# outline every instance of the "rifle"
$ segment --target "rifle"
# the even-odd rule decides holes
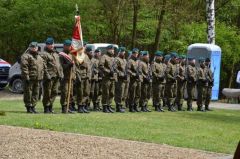
[[[117,72],[117,70],[116,59],[114,58],[113,62],[110,68],[110,72],[112,75],[113,76],[115,75],[113,74]]]
[[[150,64],[148,62],[148,70],[147,79],[151,84],[152,80],[152,68]]]

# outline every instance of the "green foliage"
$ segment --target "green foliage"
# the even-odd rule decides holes
[[[32,128],[75,133],[112,137],[116,138],[141,141],[172,145],[174,146],[192,148],[225,153],[233,154],[234,151],[239,140],[240,133],[239,131],[240,127],[239,123],[240,121],[239,114],[240,116],[240,111],[236,110],[220,110],[216,109],[213,111],[205,113],[199,112],[178,112],[174,113],[170,112],[158,113],[159,112],[143,113],[120,113],[108,114],[93,112],[89,114],[41,114],[29,114],[25,113],[24,105],[22,101],[16,100],[7,101],[1,100],[0,105],[0,109],[6,112],[6,116],[0,118],[0,125],[6,125],[19,126]],[[58,99],[54,105],[55,112],[60,113],[60,104]],[[42,103],[38,103],[37,110],[43,112]]]

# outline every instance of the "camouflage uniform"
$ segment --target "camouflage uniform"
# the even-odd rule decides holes
[[[161,103],[161,101],[163,98],[163,94],[164,86],[163,82],[164,82],[165,75],[163,63],[160,61],[155,60],[155,61],[152,65],[153,81],[152,85],[153,93],[153,101],[155,109],[155,111],[159,111],[159,112],[163,111]]]
[[[184,110],[182,108],[184,100],[184,92],[186,85],[186,80],[185,78],[186,74],[185,69],[185,65],[183,62],[179,64],[178,67],[179,73],[177,77],[177,90],[176,101],[175,101],[179,111],[180,111]]]
[[[193,111],[192,104],[192,103],[194,96],[195,93],[196,79],[197,72],[195,66],[196,65],[190,64],[187,67],[187,93],[188,97],[187,102],[187,110],[189,111]]]
[[[44,61],[44,63],[46,67],[44,74],[43,85],[43,97],[42,101],[44,108],[44,113],[53,113],[53,104],[57,95],[58,95],[59,80],[63,77],[62,68],[60,63],[60,59],[58,54],[56,51],[45,48],[45,50],[41,55]]]
[[[124,112],[123,108],[124,100],[124,96],[127,80],[127,72],[126,74],[127,69],[126,66],[127,68],[127,63],[126,59],[120,57],[116,57],[116,70],[117,68],[118,81],[116,83],[115,94],[115,98],[116,108],[117,112]]]
[[[139,105],[139,95],[141,91],[141,82],[139,70],[139,62],[137,58],[132,55],[128,62],[128,72],[130,77],[129,90],[128,96],[129,106],[129,111],[132,112],[138,111],[137,106],[138,103]],[[136,88],[139,87],[140,87],[140,90]]]
[[[92,63],[92,70],[91,87],[90,100],[92,100],[93,104],[93,110],[98,111],[100,110],[100,103],[101,87],[101,79],[102,81],[99,71],[99,62],[100,62],[98,58],[93,58],[91,59]]]
[[[102,56],[100,60],[99,67],[103,72],[102,89],[102,98],[103,112],[107,113],[112,112],[113,112],[113,109],[111,107],[112,101],[114,97],[115,89],[115,81],[117,80],[116,67],[115,62],[115,58],[114,58],[112,53],[107,52],[107,53]]]
[[[204,111],[203,106],[204,101],[205,103],[206,97],[206,89],[207,85],[206,74],[207,72],[205,71],[207,71],[205,67],[206,66],[200,66],[200,68],[196,71],[198,72],[197,75],[197,106],[198,106],[197,110],[200,111]],[[203,65],[202,63],[201,65]]]
[[[172,59],[168,64],[166,70],[166,78],[165,93],[167,100],[168,110],[171,111],[175,111],[173,104],[174,104],[174,100],[176,96],[176,72],[177,74],[176,66],[172,61]]]
[[[62,56],[60,56],[60,61],[63,68],[63,77],[60,84],[61,84],[61,94],[60,103],[62,106],[62,113],[66,113],[67,111],[67,105],[68,95],[68,91],[70,91],[70,96],[69,107],[73,101],[73,84],[76,77],[75,73],[76,71],[75,64],[68,60]],[[74,61],[74,58],[72,54],[69,54],[66,50],[65,53],[68,54],[68,58],[69,56],[70,60]],[[70,83],[70,79],[71,81],[71,86]],[[69,111],[70,113],[72,112],[70,111]],[[71,75],[71,79],[70,77]]]
[[[207,71],[206,76],[207,82],[206,93],[205,108],[205,110],[210,111],[212,110],[208,108],[210,107],[209,106],[212,94],[212,88],[214,84],[214,80],[213,73],[209,66],[207,64],[206,66],[206,73]],[[209,59],[206,59],[206,61],[209,60],[210,63],[210,60]]]
[[[78,112],[81,113],[89,113],[89,112],[86,107],[88,103],[89,99],[90,89],[90,85],[89,80],[91,76],[90,71],[91,67],[89,63],[90,63],[90,60],[86,54],[85,56],[82,63],[76,60],[75,62],[76,68],[76,81],[75,85],[76,89],[76,102],[78,106]]]
[[[37,103],[38,96],[40,84],[40,82],[43,78],[44,68],[43,60],[39,55],[38,53],[33,53],[30,51],[28,51],[22,55],[21,60],[21,68],[22,76],[24,84],[24,99],[23,99],[28,113],[36,113],[35,108],[35,107]]]

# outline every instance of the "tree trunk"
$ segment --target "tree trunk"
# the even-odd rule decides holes
[[[165,11],[166,7],[166,0],[163,0],[163,4],[160,14],[158,16],[158,24],[155,38],[154,51],[157,51],[159,48],[161,34],[163,21],[164,16],[166,9]]]
[[[132,0],[133,6],[133,23],[132,38],[132,45],[131,43],[132,48],[135,48],[136,42],[136,37],[137,27],[138,13],[139,5],[138,0]]]
[[[215,44],[215,12],[214,1],[216,0],[206,0],[206,4],[207,20],[207,31],[208,37],[207,35],[208,43],[211,44]]]

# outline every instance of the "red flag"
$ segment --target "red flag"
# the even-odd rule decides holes
[[[77,50],[82,47],[83,47],[82,32],[81,27],[80,16],[75,16],[75,24],[73,29],[72,40],[72,46],[71,44],[72,50]]]

